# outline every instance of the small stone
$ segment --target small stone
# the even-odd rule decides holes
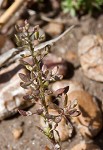
[[[73,117],[72,120],[77,124],[79,131],[80,132],[82,136],[87,137],[91,137],[91,138],[95,136],[99,133],[102,128],[103,124],[102,114],[100,109],[99,108],[97,104],[94,100],[92,96],[87,92],[82,90],[83,91],[79,90],[76,90],[69,93],[68,91],[68,105],[72,100],[77,99],[78,103],[78,106],[81,112],[81,113],[82,114],[77,117]]]
[[[12,130],[12,133],[15,139],[19,139],[22,135],[23,133],[23,129],[19,127],[20,128],[16,128]]]
[[[60,35],[63,31],[64,27],[64,25],[62,24],[56,23],[50,22],[52,23],[48,23],[48,24],[45,28],[45,33],[46,31],[49,35],[54,36]]]
[[[72,147],[71,150],[100,150],[100,149],[96,144],[92,143],[86,143],[85,141],[81,141],[80,143]]]
[[[96,35],[88,35],[84,37],[83,37],[79,43],[78,46],[78,53],[80,60],[81,66],[85,75],[89,78],[96,81],[103,82],[103,40],[100,36]]]

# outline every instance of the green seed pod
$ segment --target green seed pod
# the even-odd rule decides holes
[[[18,35],[15,34],[15,39],[17,46],[20,46],[21,45],[21,41]]]
[[[39,37],[39,31],[35,31],[34,35],[35,39],[38,39]]]
[[[49,86],[49,81],[46,81],[44,84],[44,86],[45,88]]]

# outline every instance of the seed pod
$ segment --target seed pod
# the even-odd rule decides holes
[[[39,37],[39,31],[35,31],[34,36],[37,41]]]

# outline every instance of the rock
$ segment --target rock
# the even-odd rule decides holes
[[[43,59],[43,63],[50,69],[54,68],[52,67],[58,66],[59,68],[58,69],[58,73],[57,74],[65,76],[67,72],[68,69],[67,62],[62,59],[61,57],[57,57],[57,56],[53,54],[49,54]]]
[[[65,88],[63,87],[69,86],[69,92],[68,90],[69,93],[76,90],[83,90],[83,85],[81,83],[74,81],[70,80],[72,81],[68,80],[63,80],[55,82],[53,84],[52,83],[50,87],[52,91],[55,91],[60,88]]]
[[[0,75],[0,120],[4,119],[11,116],[17,112],[15,109],[18,108],[25,108],[31,106],[31,103],[26,101],[22,98],[26,92],[27,91],[23,89],[20,85],[20,81],[21,81],[18,75],[19,72],[24,72],[24,71],[17,61],[16,63],[14,63],[8,67],[5,68],[1,70]]]
[[[23,134],[23,130],[20,126],[19,128],[16,128],[12,130],[12,133],[15,139],[19,139],[22,135]]]
[[[81,141],[81,142],[71,148],[71,150],[100,150],[100,148],[96,145],[92,143],[86,143],[85,141]]]
[[[57,127],[56,128],[56,129],[58,132],[60,136],[60,139],[62,142],[67,140],[71,137],[73,132],[73,127],[72,129],[70,125],[66,123],[66,121],[64,117],[61,118],[63,119],[59,122]],[[50,114],[55,116],[59,114],[58,113],[55,109],[48,109]],[[40,119],[40,123],[43,128],[45,129],[47,126],[45,123],[44,119],[41,117]],[[56,140],[58,140],[58,136],[56,132],[54,130],[54,136]],[[55,125],[53,124],[52,124],[53,126]]]
[[[9,50],[7,49],[11,49],[15,47],[15,46],[11,40],[12,39],[10,39],[6,36],[5,35],[1,35],[0,42],[1,40],[0,45],[0,53],[2,54],[7,51]]]
[[[68,50],[64,53],[63,57],[67,62],[72,64],[74,68],[78,68],[80,66],[80,62],[79,61],[77,52],[75,52],[69,49],[70,50]]]
[[[76,52],[75,52],[68,50],[65,55],[65,59],[69,62],[71,62],[74,63],[72,62],[78,59]]]
[[[87,137],[93,137],[97,135],[102,128],[103,124],[103,120],[101,111],[91,95],[85,91],[81,90],[76,90],[69,93],[68,91],[68,105],[69,103],[69,102],[75,99],[77,99],[78,103],[78,106],[81,112],[81,115],[77,116],[79,117],[74,117],[72,118],[74,122],[76,122],[77,125],[80,132],[82,136]]]
[[[52,23],[48,23],[48,24],[45,28],[45,32],[52,36],[56,36],[62,33],[64,28],[64,25],[63,24],[51,22]]]
[[[84,37],[83,38],[79,43],[78,46],[78,53],[80,60],[81,66],[85,75],[89,78],[93,80],[103,82],[103,40],[100,36],[96,35],[88,35]]]

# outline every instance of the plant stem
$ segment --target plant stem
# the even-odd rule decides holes
[[[29,44],[31,55],[33,59],[36,64],[36,68],[38,73],[38,78],[37,79],[39,83],[40,87],[40,96],[41,100],[40,98],[41,102],[43,108],[44,106],[45,112],[46,113],[48,113],[48,110],[46,105],[44,92],[44,88],[42,80],[42,73],[40,67],[40,65],[36,57],[35,55],[34,57],[34,49],[32,44],[30,40],[30,37],[28,31],[27,32],[27,36],[28,38]]]
[[[52,125],[50,124],[49,119],[48,120],[45,116],[46,114],[49,115],[48,108],[46,104],[45,97],[45,93],[44,95],[45,91],[44,86],[42,78],[42,72],[40,67],[40,63],[37,58],[34,54],[34,48],[32,43],[31,42],[29,32],[27,32],[28,42],[29,43],[30,51],[32,58],[34,61],[36,65],[36,72],[38,73],[37,78],[40,88],[40,99],[42,106],[44,110],[44,116],[43,116],[46,121],[48,124],[48,126],[50,130],[50,137],[49,137],[51,141],[53,144],[54,146],[56,144],[54,136],[52,129]]]

